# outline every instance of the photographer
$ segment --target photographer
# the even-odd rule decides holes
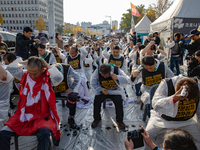
[[[172,129],[170,130],[169,130],[164,133],[163,142],[162,146],[161,146],[163,149],[164,150],[169,150],[167,149],[176,150],[180,149],[183,150],[197,150],[197,148],[194,142],[194,140],[191,134],[188,132],[184,130],[180,129]],[[152,150],[163,150],[162,149],[159,148],[153,143],[147,131],[142,127],[144,130],[143,134],[142,132],[143,140],[144,140],[146,145]],[[134,144],[132,140],[128,140],[128,138],[126,138],[125,143],[124,143],[127,150],[133,150],[134,148]]]
[[[174,36],[174,41],[170,38],[167,42],[166,47],[169,48],[170,48],[171,53],[170,64],[170,68],[172,71],[173,73],[174,65],[176,66],[176,75],[179,75],[180,73],[179,62],[180,64],[181,58],[180,56],[182,52],[180,51],[182,50],[179,45],[180,39],[180,33],[175,33]]]
[[[187,61],[189,62],[188,69],[188,75],[189,77],[200,76],[200,66],[198,65],[199,66],[194,67],[193,63],[196,62],[197,64],[197,61],[199,65],[200,62],[200,50],[199,50],[195,52],[195,56],[192,60],[192,58],[189,60]]]
[[[200,33],[197,29],[193,29],[190,33],[191,34],[187,37],[191,37],[192,41],[193,40],[195,41],[189,44],[184,43],[181,41],[180,43],[181,47],[187,49],[188,50],[188,54],[186,55],[190,56],[194,55],[194,53],[198,50],[200,50],[200,39],[199,35]]]

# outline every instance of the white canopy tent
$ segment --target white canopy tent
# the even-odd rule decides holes
[[[149,19],[146,14],[145,14],[143,18],[139,21],[135,27],[135,31],[138,33],[149,33],[150,31],[150,24],[152,23]]]
[[[166,41],[168,37],[173,37],[173,34],[177,32],[183,33],[184,34],[188,34],[192,29],[197,28],[200,24],[200,10],[199,8],[200,4],[200,0],[175,0],[171,7],[157,19],[150,25],[150,33],[152,33],[156,32],[160,33],[161,43],[161,45],[165,47],[165,41]]]

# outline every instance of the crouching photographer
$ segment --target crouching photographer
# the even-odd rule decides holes
[[[163,144],[162,144],[159,149],[152,141],[150,137],[148,132],[142,127],[143,129],[143,133],[140,134],[143,136],[144,143],[145,141],[146,145],[148,145],[151,150],[181,150],[197,150],[197,148],[194,142],[194,140],[191,134],[188,132],[184,130],[180,129],[171,129],[165,132],[164,135],[163,140]],[[132,139],[128,139],[128,136],[125,141],[125,146],[127,150],[132,150],[135,148],[135,144],[136,144]]]
[[[188,75],[189,77],[200,76],[200,64],[199,66],[200,62],[200,50],[199,50],[195,52],[195,55],[190,57],[188,61],[189,65],[188,66]]]

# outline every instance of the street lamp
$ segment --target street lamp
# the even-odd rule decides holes
[[[111,16],[106,16],[104,17],[109,17],[110,19],[110,24],[111,28],[110,31],[111,33],[112,27]]]

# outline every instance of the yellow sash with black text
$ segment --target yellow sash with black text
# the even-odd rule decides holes
[[[116,87],[117,87],[119,86],[115,83],[117,82],[113,80],[111,76],[107,78],[104,78],[99,71],[99,81],[101,86],[106,89],[110,89]],[[114,67],[114,72],[117,76],[118,74],[118,67]]]
[[[81,69],[80,60],[80,54],[78,54],[78,56],[74,58],[71,58],[69,55],[67,58],[68,64],[74,69]]]
[[[165,67],[163,62],[161,62],[157,70],[153,72],[151,72],[147,71],[144,67],[142,70],[142,80],[144,85],[151,86],[158,84],[162,81],[161,80],[165,78]]]
[[[114,65],[120,68],[123,66],[124,59],[123,55],[122,57],[121,55],[119,59],[115,58],[113,58],[115,57],[111,54],[109,58],[108,64],[109,63],[116,64]]]
[[[199,101],[199,99],[197,103],[194,99],[191,99],[187,100],[182,100],[177,103],[179,103],[178,106],[177,114],[174,118],[172,117],[167,116],[164,114],[161,115],[161,117],[168,121],[185,121],[190,119],[195,115]],[[175,93],[174,85],[173,84],[171,79],[165,79],[166,82],[168,87],[168,96],[174,95]]]

